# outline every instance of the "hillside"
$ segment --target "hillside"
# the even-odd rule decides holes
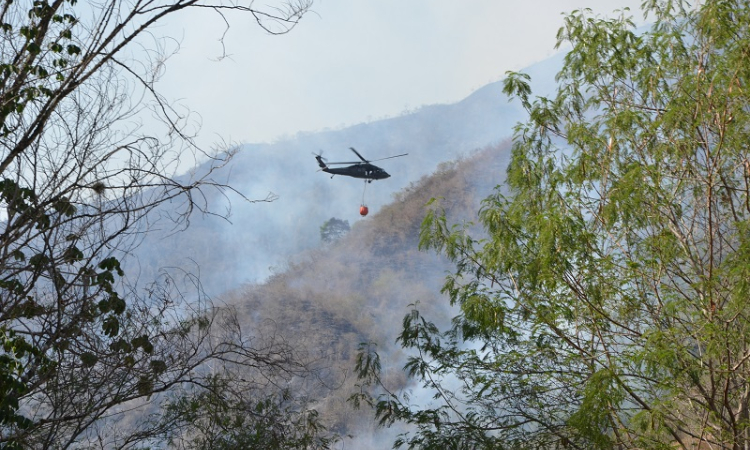
[[[369,424],[360,426],[356,420],[369,416],[369,411],[353,412],[345,400],[354,390],[355,378],[352,374],[357,347],[362,342],[376,342],[386,365],[386,373],[394,387],[405,387],[405,378],[400,370],[405,358],[394,342],[400,322],[412,303],[417,302],[426,314],[447,320],[450,307],[438,291],[448,266],[438,255],[418,251],[418,235],[426,204],[432,198],[442,197],[441,206],[445,208],[451,221],[471,221],[482,199],[503,179],[509,153],[509,142],[483,149],[457,161],[441,164],[432,175],[426,176],[396,194],[394,200],[366,219],[356,222],[350,232],[337,242],[305,251],[293,257],[264,283],[246,285],[223,296],[223,301],[236,306],[249,329],[260,323],[272,323],[276,331],[298,347],[315,356],[326,370],[316,393],[331,389],[317,406],[336,432],[361,436],[374,432]]]
[[[454,104],[425,106],[403,116],[360,124],[342,129],[300,134],[271,144],[250,144],[241,146],[228,167],[214,175],[218,182],[227,183],[251,199],[264,199],[271,191],[277,199],[270,203],[247,203],[235,194],[209,193],[208,203],[219,213],[229,212],[228,221],[212,216],[194,216],[186,232],[172,234],[169,228],[149,236],[137,253],[138,270],[146,281],[160,268],[169,267],[200,273],[203,287],[209,295],[216,295],[245,283],[261,281],[270,275],[292,255],[306,249],[314,249],[320,244],[319,227],[327,220],[334,216],[354,224],[362,221],[358,213],[363,197],[363,180],[337,176],[333,178],[319,171],[313,154],[321,153],[331,161],[349,161],[354,155],[347,149],[354,146],[367,158],[374,159],[407,152],[407,157],[384,161],[380,164],[392,177],[368,185],[363,198],[372,213],[377,212],[421,178],[434,172],[443,161],[454,160],[486,146],[498,143],[512,134],[512,127],[522,118],[522,108],[503,95],[501,81],[481,87],[466,99]],[[535,88],[545,95],[552,84],[552,75],[560,63],[561,55],[528,68]]]
[[[374,431],[369,411],[353,412],[345,400],[355,390],[354,359],[360,342],[377,342],[388,382],[399,388],[407,388],[401,368],[405,358],[395,341],[401,320],[414,302],[436,322],[449,320],[449,306],[438,290],[449,267],[437,255],[418,252],[418,233],[429,199],[440,196],[453,222],[472,221],[484,197],[503,182],[513,126],[523,117],[522,107],[504,97],[501,81],[485,86],[457,104],[425,106],[403,116],[353,126],[343,129],[301,134],[270,144],[252,144],[239,147],[227,168],[211,174],[216,182],[228,184],[249,199],[265,199],[271,192],[274,202],[249,203],[230,191],[207,191],[202,199],[224,218],[209,214],[193,214],[188,229],[176,233],[168,221],[160,221],[158,216],[169,216],[169,209],[155,211],[150,229],[126,263],[126,270],[137,277],[141,286],[167,272],[171,283],[187,298],[205,294],[216,304],[231,303],[240,310],[247,336],[282,336],[319,365],[319,380],[293,381],[294,396],[318,398],[317,408],[335,432],[359,436],[355,448],[380,448],[391,445],[376,442],[393,431]],[[351,159],[348,147],[355,147],[370,160],[407,152],[408,156],[379,163],[392,177],[366,185],[361,180],[318,172],[314,154],[321,153],[331,161]],[[562,60],[560,55],[528,68],[538,92],[545,95],[553,83],[552,75]],[[349,235],[334,244],[323,244],[319,228],[330,218],[344,219],[352,226]],[[362,219],[357,212],[364,201],[370,208],[370,215]],[[199,174],[208,170],[204,165],[193,172]]]

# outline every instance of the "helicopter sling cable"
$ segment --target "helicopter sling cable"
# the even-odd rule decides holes
[[[360,208],[360,215],[363,217],[367,216],[367,215],[369,211],[367,206],[366,205],[365,200],[365,196],[366,188],[368,183],[366,182],[365,181],[363,191],[362,200]]]

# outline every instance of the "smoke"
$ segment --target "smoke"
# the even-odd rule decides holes
[[[426,203],[433,196],[442,196],[450,224],[475,220],[480,201],[504,181],[512,126],[524,116],[519,104],[505,101],[500,83],[492,83],[458,104],[429,106],[402,117],[353,126],[342,130],[303,134],[274,143],[243,145],[227,168],[216,176],[218,182],[229,184],[246,198],[230,192],[210,192],[207,201],[225,218],[209,214],[193,216],[191,226],[182,234],[162,229],[146,237],[130,262],[146,281],[165,267],[176,272],[197,273],[204,293],[241,307],[248,325],[268,319],[319,356],[322,365],[330,368],[327,386],[339,386],[321,397],[320,406],[341,429],[358,435],[360,440],[343,440],[343,448],[385,448],[382,442],[392,443],[393,430],[374,430],[369,410],[354,414],[344,400],[354,386],[353,360],[358,342],[377,341],[389,380],[398,388],[412,388],[401,370],[406,357],[394,340],[400,329],[401,319],[416,301],[421,312],[445,329],[456,312],[439,292],[446,272],[452,267],[441,256],[418,251],[418,234]],[[354,147],[369,160],[405,153],[409,156],[376,163],[391,174],[390,178],[368,184],[364,200],[372,212],[365,218],[358,216],[363,197],[364,181],[320,172],[313,154],[322,152],[330,160],[353,160],[349,147]],[[336,243],[321,248],[320,226],[331,217],[349,221],[352,232]],[[275,201],[254,203],[245,200],[264,199],[271,195]],[[542,73],[558,62],[540,64]],[[414,399],[429,394],[425,391],[414,392]]]

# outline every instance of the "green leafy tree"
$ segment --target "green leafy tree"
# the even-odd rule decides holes
[[[320,228],[320,232],[321,240],[326,243],[330,243],[336,241],[345,235],[350,231],[350,226],[347,220],[344,220],[333,217],[325,222]]]
[[[209,189],[230,189],[213,181],[212,174],[232,155],[216,152],[208,155],[213,163],[192,178],[172,176],[191,158],[203,155],[193,143],[189,117],[172,108],[154,89],[163,59],[164,40],[156,36],[154,25],[186,8],[199,8],[225,16],[241,12],[271,33],[288,32],[311,5],[305,0],[265,10],[233,2],[184,0],[162,2],[113,0],[79,3],[75,0],[0,1],[0,448],[130,448],[165,435],[159,407],[190,393],[183,386],[208,386],[204,381],[227,364],[272,375],[278,372],[301,377],[310,370],[281,340],[254,341],[241,330],[231,309],[216,309],[200,295],[195,301],[182,299],[169,277],[146,288],[132,285],[121,266],[124,257],[159,220],[160,226],[184,227],[193,211],[211,213],[205,201]],[[161,119],[141,126],[144,117]]]
[[[243,388],[255,391],[251,396],[237,388],[233,380],[222,377],[214,377],[209,380],[210,389],[201,389],[190,397],[183,397],[177,402],[171,404],[165,417],[166,422],[174,420],[177,425],[169,426],[168,443],[175,448],[190,450],[225,450],[239,449],[300,450],[324,448],[330,448],[337,439],[325,434],[325,429],[320,422],[317,411],[310,408],[305,399],[291,394],[287,389],[272,393],[258,392],[258,386],[249,382]]]
[[[358,364],[363,390],[353,400],[372,404],[382,425],[403,421],[416,428],[396,441],[411,448],[746,449],[750,444],[750,220],[750,3],[742,0],[708,0],[693,8],[683,1],[647,1],[643,10],[654,23],[647,32],[637,33],[626,13],[615,19],[602,19],[580,10],[568,15],[558,35],[559,43],[572,46],[557,77],[559,88],[552,98],[532,98],[528,75],[511,73],[505,81],[505,92],[519,99],[528,112],[528,122],[517,125],[506,187],[485,200],[479,216],[486,234],[476,239],[464,228],[449,225],[437,207],[424,221],[420,246],[444,253],[456,263],[456,273],[447,278],[443,290],[461,311],[450,329],[441,331],[415,309],[405,319],[399,342],[414,353],[405,370],[435,396],[430,402],[388,391],[379,378],[377,353],[363,347]]]

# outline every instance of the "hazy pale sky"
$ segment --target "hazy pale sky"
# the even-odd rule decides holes
[[[641,22],[640,0],[316,0],[312,9],[291,33],[274,37],[263,32],[249,15],[228,16],[231,24],[224,41],[229,58],[216,61],[223,51],[219,40],[226,26],[218,15],[206,10],[184,13],[156,30],[157,34],[166,33],[180,41],[179,52],[167,61],[166,72],[158,88],[170,99],[178,99],[201,116],[202,126],[200,142],[205,147],[222,140],[237,143],[268,142],[298,132],[340,127],[400,114],[423,105],[459,101],[481,86],[502,78],[507,70],[518,70],[553,54],[556,33],[563,20],[562,13],[586,7],[599,14],[611,16],[614,11],[628,6],[637,22]]]

